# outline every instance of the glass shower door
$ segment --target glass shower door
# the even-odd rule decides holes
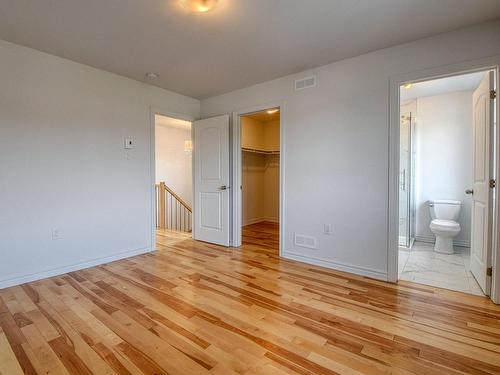
[[[400,124],[400,157],[399,180],[399,245],[403,247],[410,247],[410,200],[411,160],[411,114],[406,115],[402,112]]]

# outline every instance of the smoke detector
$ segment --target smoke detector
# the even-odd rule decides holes
[[[149,72],[145,74],[145,77],[149,80],[154,80],[159,78],[159,74],[150,72]]]

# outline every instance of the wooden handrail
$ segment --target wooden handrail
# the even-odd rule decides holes
[[[166,185],[164,185],[165,190],[169,192],[175,199],[179,201],[179,203],[183,205],[188,211],[192,213],[192,209],[189,205],[188,203],[187,203],[171,189]],[[157,187],[161,186],[159,185],[161,184],[156,184]]]
[[[192,208],[185,201],[163,182],[155,185],[156,192],[157,227],[167,229],[191,232]]]
[[[166,185],[165,184],[165,189],[182,205],[190,212],[192,213],[192,208],[181,198],[173,191]]]

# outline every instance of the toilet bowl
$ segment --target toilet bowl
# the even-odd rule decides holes
[[[436,200],[428,202],[428,203],[432,220],[429,226],[436,238],[434,249],[434,251],[441,253],[450,254],[454,254],[453,243],[453,238],[459,234],[461,229],[460,225],[457,221],[460,213],[461,206],[461,202],[452,200]]]

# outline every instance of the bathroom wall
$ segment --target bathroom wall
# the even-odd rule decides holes
[[[417,98],[417,119],[415,131],[416,145],[416,240],[434,241],[434,237],[429,228],[431,218],[427,204],[427,200],[442,199],[459,200],[463,202],[462,210],[459,220],[462,229],[454,244],[470,246],[471,197],[465,194],[465,190],[472,187],[472,91],[463,91],[434,96]]]

